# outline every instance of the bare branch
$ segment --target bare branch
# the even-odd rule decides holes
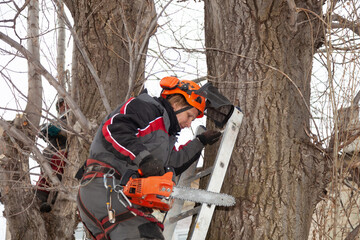
[[[359,104],[360,96],[360,90],[355,97],[352,104],[357,105]]]
[[[57,43],[58,41],[57,48],[57,56],[56,60],[57,64],[58,80],[61,86],[66,89],[65,80],[65,73],[66,75],[65,68],[65,42],[65,35],[66,37],[65,30],[65,24],[64,22],[58,14],[57,17],[57,22],[59,26],[58,29],[58,36]],[[63,7],[63,3],[60,3],[62,6]]]
[[[35,126],[39,126],[41,112],[42,98],[42,82],[40,74],[36,70],[30,61],[28,61],[28,91],[27,102],[25,110],[28,119],[31,124]],[[28,9],[28,24],[27,28],[28,34],[27,44],[28,50],[37,61],[40,62],[40,54],[39,31],[39,1],[30,1]]]
[[[360,36],[360,23],[357,23],[353,21],[348,20],[337,14],[334,14],[333,16],[333,20],[338,21],[338,23],[336,22],[332,22],[331,25],[332,28],[347,28],[351,30],[355,33]]]
[[[68,93],[67,93],[65,89],[61,87],[57,80],[43,67],[41,63],[36,60],[30,52],[18,43],[6,35],[4,33],[0,32],[0,39],[2,40],[14,48],[22,54],[27,60],[32,62],[32,63],[40,74],[44,76],[49,82],[59,93],[66,101],[70,107],[72,109],[75,116],[84,130],[88,132],[92,128],[91,124],[84,115]]]
[[[0,21],[1,22],[13,22],[13,26],[7,26],[15,29],[15,26],[16,20],[23,10],[26,9],[26,8],[30,2],[30,0],[26,0],[24,4],[19,8],[15,2],[13,1],[3,2],[5,3],[3,4],[12,2],[14,5],[17,11],[17,12],[14,17],[13,19],[1,20]]]

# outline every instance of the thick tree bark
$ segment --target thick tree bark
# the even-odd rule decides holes
[[[76,27],[76,31],[80,39],[83,43],[90,58],[105,89],[106,94],[112,108],[124,101],[128,89],[129,71],[129,61],[134,52],[129,52],[130,46],[137,48],[145,41],[144,37],[152,19],[156,16],[153,1],[117,1],[65,1],[73,16]],[[83,60],[79,52],[77,50],[77,71],[73,73],[73,80],[78,82],[79,90],[79,103],[86,116],[91,119],[96,117],[96,122],[102,120],[105,115],[104,107],[99,100],[99,93],[93,78]],[[144,80],[144,64],[145,56],[141,62],[136,73],[135,84],[137,90]]]
[[[0,149],[1,159],[0,171],[2,172],[1,177],[1,201],[5,208],[4,212],[8,225],[10,226],[11,240],[30,239],[37,239],[44,240],[48,239],[45,228],[45,224],[42,220],[39,209],[36,204],[36,199],[32,188],[30,184],[28,168],[29,148],[25,147],[23,143],[11,137],[4,132],[2,127],[0,125]],[[22,124],[12,123],[18,128],[19,128],[25,132],[30,132],[28,128],[24,127]]]
[[[208,239],[308,239],[312,213],[325,185],[327,169],[326,162],[310,141],[304,130],[309,128],[310,78],[314,51],[321,27],[320,22],[315,16],[303,11],[296,13],[294,9],[290,9],[287,1],[268,0],[264,1],[235,1],[205,0],[205,33],[208,70],[214,84],[233,102],[241,107],[245,115],[224,185],[223,191],[236,197],[237,205],[230,209],[218,209],[215,214],[208,235]],[[295,1],[296,7],[307,9],[321,16],[321,3],[313,1]],[[205,156],[214,156],[213,150],[209,149]]]
[[[143,34],[145,33],[150,22],[156,13],[152,2],[135,1],[72,1],[67,4],[73,16],[75,25],[74,28],[91,62],[95,69],[100,80],[103,85],[106,95],[110,104],[113,108],[123,101],[127,92],[127,88],[129,69],[129,58],[127,36],[134,36],[136,31]],[[93,123],[98,124],[106,114],[105,108],[101,101],[97,85],[84,60],[77,48],[73,59],[75,68],[72,73],[72,83],[78,86],[72,94],[76,95],[78,103],[82,111]],[[56,205],[53,210],[56,217],[48,218],[52,221],[48,226],[59,226],[57,231],[55,228],[51,235],[59,239],[68,239],[72,236],[74,227],[78,223],[79,219],[75,214],[76,206],[75,202],[68,200],[67,196],[63,193],[59,193]],[[72,191],[73,195],[77,196],[77,188],[78,182],[73,179],[78,169],[88,157],[88,150],[91,142],[74,136],[70,136],[69,141],[69,151],[68,160],[71,164],[66,169],[62,183],[66,186],[73,186]],[[143,77],[144,67],[143,62],[139,67],[137,75],[139,79]],[[130,43],[136,45],[142,43],[141,39],[132,39],[135,41]],[[125,16],[120,15],[119,7],[123,7],[126,14]],[[138,11],[144,3],[145,5],[142,12]],[[125,30],[124,23],[125,19],[127,27]]]

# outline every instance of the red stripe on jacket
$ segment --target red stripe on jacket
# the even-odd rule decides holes
[[[133,161],[136,157],[132,152],[120,144],[112,137],[111,133],[108,128],[108,126],[112,124],[113,120],[118,114],[115,114],[113,117],[107,120],[102,128],[102,131],[103,135],[107,141],[111,143],[114,148],[122,154],[129,157]],[[126,113],[126,109],[127,105],[135,98],[131,98],[121,107],[120,112],[121,114],[125,114]]]
[[[142,129],[138,129],[138,133],[135,135],[138,137],[144,136],[153,132],[157,130],[161,130],[167,133],[163,119],[163,117],[159,117],[154,120],[150,122],[148,126]]]
[[[111,143],[114,148],[122,154],[126,156],[130,157],[131,160],[134,160],[136,156],[129,150],[116,141],[112,136],[110,130],[109,132],[108,126],[112,124],[113,118],[117,116],[119,114],[115,114],[113,117],[106,121],[102,129],[103,136],[104,136],[107,141]]]
[[[126,113],[126,109],[128,105],[131,101],[135,99],[133,96],[132,98],[131,98],[121,107],[120,112],[121,114],[125,114]]]
[[[182,145],[180,145],[177,149],[174,145],[173,150],[177,151],[177,152],[181,150],[191,142],[193,140],[189,140],[189,141]]]

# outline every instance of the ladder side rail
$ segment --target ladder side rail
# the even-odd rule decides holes
[[[216,192],[220,192],[234,147],[239,131],[243,116],[240,110],[235,108],[233,113],[226,125],[225,129],[220,145],[216,158],[214,166],[214,170],[210,178],[207,189],[209,191]],[[206,238],[206,237],[215,208],[215,204],[210,206],[206,204],[202,204],[199,212],[196,218],[195,223],[189,233],[190,239],[195,240],[201,240]]]
[[[172,208],[167,212],[164,223],[164,229],[163,234],[165,239],[167,240],[171,240],[177,224],[177,221],[170,221],[170,219],[173,219],[180,215],[184,204],[184,200],[176,199],[175,198]],[[198,159],[185,171],[180,175],[179,180],[177,184],[177,186],[189,187],[191,185],[191,181],[187,180],[195,176],[196,168],[198,163]],[[205,131],[206,130],[202,127],[198,127],[196,131],[196,135],[198,135]]]

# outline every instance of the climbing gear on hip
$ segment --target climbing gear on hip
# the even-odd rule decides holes
[[[140,210],[134,207],[129,199],[125,194],[124,191],[124,186],[120,185],[121,184],[116,184],[115,171],[114,169],[110,169],[107,173],[105,173],[103,177],[104,187],[106,188],[107,192],[107,200],[106,205],[108,213],[109,222],[112,223],[116,223],[117,220],[115,216],[115,211],[112,207],[111,202],[112,201],[111,197],[111,193],[114,192],[117,194],[117,198],[120,203],[126,208],[135,216],[139,216],[144,218],[151,222],[156,223],[163,231],[164,227],[163,224],[157,220],[154,216],[147,214],[146,214]],[[112,177],[112,185],[108,184],[108,180]]]

